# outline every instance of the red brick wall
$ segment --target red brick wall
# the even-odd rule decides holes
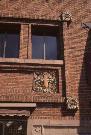
[[[0,72],[0,79],[1,77],[0,82],[0,90],[1,88],[0,95],[0,101],[22,101],[22,100],[26,102],[28,97],[30,100],[31,101],[32,101],[32,97],[28,95],[32,94],[31,93],[32,85],[33,80],[32,82],[33,79],[31,78],[33,77],[32,73],[28,72],[30,73],[23,72],[25,73],[15,71],[15,72],[10,71],[12,72],[7,71],[6,73],[2,72]],[[27,99],[26,97],[27,95]]]
[[[19,57],[22,58],[27,59],[28,57],[28,43],[29,41],[28,36],[29,26],[27,25],[22,25],[24,24],[21,25],[21,29],[20,32],[21,30],[20,35],[20,50],[19,55],[20,53]]]
[[[47,2],[44,0],[39,0],[41,1],[35,0],[28,0],[24,1],[20,0],[14,1],[10,0],[6,1],[7,0],[1,0],[0,3],[0,16],[3,17],[25,18],[31,19],[56,20],[60,20],[60,14],[64,11],[69,11],[72,15],[72,22],[68,29],[66,24],[65,22],[63,31],[64,45],[64,50],[65,70],[66,88],[66,92],[67,96],[75,96],[78,98],[79,102],[79,111],[81,115],[82,119],[85,118],[90,118],[91,108],[89,107],[89,103],[91,100],[91,89],[88,87],[86,79],[85,70],[84,54],[86,50],[86,48],[88,48],[87,40],[88,36],[88,31],[81,28],[81,22],[87,22],[91,21],[91,1],[89,0],[62,0],[64,1],[56,0],[50,0]],[[28,25],[22,25],[21,28],[21,39],[20,44],[21,42],[20,53],[20,58],[27,58],[28,55],[30,59],[32,55],[27,54],[27,43],[29,42],[31,45],[31,41],[27,41],[29,40],[26,38],[30,35],[28,35]],[[6,74],[5,75],[3,79],[3,74],[0,79],[3,80],[5,78]],[[37,111],[36,109],[34,115],[38,112]],[[25,78],[28,77],[25,74]],[[58,116],[60,115],[61,118],[61,114],[60,113]],[[29,49],[30,51],[31,53],[31,49]],[[57,111],[59,112],[59,108]]]
[[[67,7],[72,14],[72,22],[69,28],[67,29],[64,25],[64,44],[65,64],[66,82],[66,89],[67,95],[73,95],[78,97],[79,103],[79,109],[80,119],[90,119],[91,117],[90,115],[91,111],[90,103],[91,99],[91,92],[90,88],[87,83],[86,67],[86,63],[85,58],[87,54],[87,52],[89,48],[91,39],[90,38],[88,42],[89,32],[89,30],[83,29],[81,27],[81,22],[89,22],[91,21],[91,17],[90,13],[91,9],[90,10],[91,5],[91,1],[82,1],[78,0],[80,1],[69,1],[69,5],[68,6],[66,2],[64,7],[64,9],[66,5]],[[81,124],[82,126],[82,123]]]

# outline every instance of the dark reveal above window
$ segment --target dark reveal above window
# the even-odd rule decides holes
[[[15,58],[19,57],[19,43],[20,41],[19,42],[20,38],[19,40],[20,36],[20,26],[19,25],[11,24],[0,24],[0,57],[11,58]]]
[[[42,59],[55,60],[59,59],[58,56],[59,58],[58,54],[58,51],[60,51],[59,48],[60,50],[59,39],[59,27],[47,26],[32,26],[32,58],[35,59]]]

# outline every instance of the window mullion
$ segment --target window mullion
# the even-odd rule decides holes
[[[46,44],[45,35],[43,38],[44,42],[43,42],[44,54],[44,59],[46,59]]]
[[[3,58],[5,58],[6,54],[6,46],[7,42],[6,44],[7,37],[7,33],[5,33],[5,37],[3,38],[5,38],[4,43],[4,47],[3,54]]]
[[[3,123],[3,135],[5,135],[5,123]]]

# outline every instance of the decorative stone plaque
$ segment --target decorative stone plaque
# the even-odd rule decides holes
[[[38,71],[34,72],[33,85],[33,91],[37,92],[50,93],[57,93],[58,91],[58,86],[57,88],[58,80],[58,75],[56,70],[51,70],[53,71],[49,70],[47,71]]]
[[[33,135],[42,135],[42,127],[38,125],[39,126],[35,125],[37,126],[33,126],[33,130],[32,131]]]

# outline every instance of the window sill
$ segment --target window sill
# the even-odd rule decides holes
[[[6,63],[4,64],[11,64],[9,63],[14,64],[27,64],[40,65],[50,65],[59,66],[64,64],[63,61],[64,60],[49,60],[35,59],[26,59],[12,58],[0,58],[0,64],[4,63],[2,64]]]

